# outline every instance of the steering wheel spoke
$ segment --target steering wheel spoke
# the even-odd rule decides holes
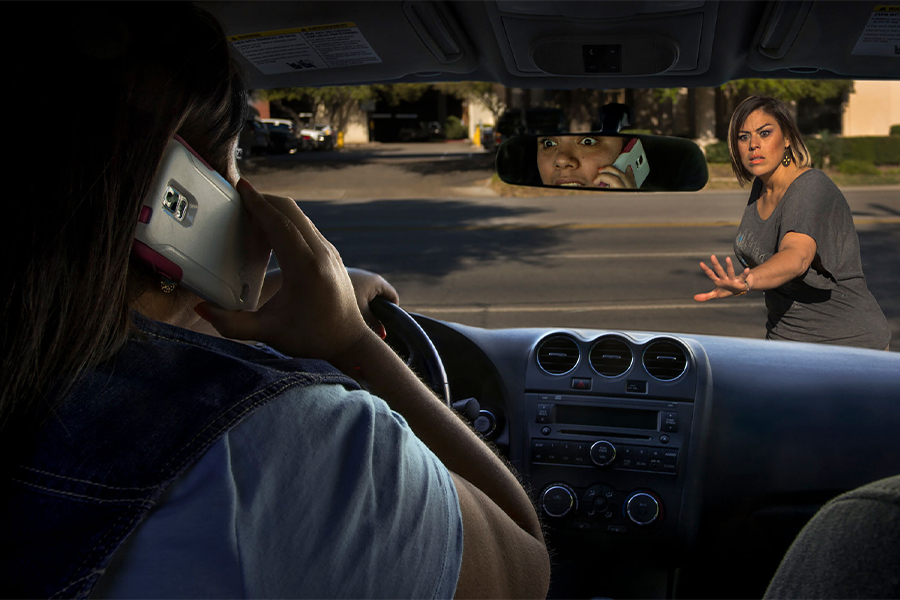
[[[390,339],[397,338],[407,349],[407,364],[448,406],[452,406],[447,376],[440,356],[431,340],[419,324],[402,308],[380,296],[370,301],[369,308],[384,326]]]

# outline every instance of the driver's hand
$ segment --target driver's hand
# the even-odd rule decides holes
[[[593,186],[598,187],[626,189],[636,189],[636,180],[631,166],[629,165],[624,173],[612,165],[609,165],[598,170],[598,176],[594,179]]]
[[[323,236],[290,198],[259,194],[246,180],[241,179],[237,187],[245,207],[264,232],[275,253],[282,270],[283,282],[277,293],[257,311],[229,311],[208,303],[202,303],[195,308],[196,312],[211,324],[223,337],[262,342],[289,356],[330,360],[352,347],[366,335],[371,335],[357,305],[357,299],[350,278],[338,252]]]
[[[355,268],[346,268],[356,295],[358,306],[365,320],[373,330],[384,339],[386,335],[384,327],[372,313],[369,308],[369,302],[377,296],[381,296],[393,303],[399,305],[399,296],[395,288],[380,275],[366,270]]]

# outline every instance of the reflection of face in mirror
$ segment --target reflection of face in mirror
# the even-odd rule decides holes
[[[579,187],[636,188],[635,177],[632,169],[628,167],[623,171],[613,165],[625,146],[629,138],[599,135],[576,135],[538,136],[537,164],[543,185]]]

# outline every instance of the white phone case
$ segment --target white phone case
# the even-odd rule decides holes
[[[213,170],[182,140],[176,136],[168,145],[156,177],[147,197],[135,233],[134,253],[142,260],[153,266],[155,270],[206,300],[230,310],[254,310],[257,306],[265,269],[251,266],[248,250],[249,227],[239,194],[222,176]]]
[[[613,164],[613,166],[624,173],[629,165],[632,168],[635,179],[636,187],[640,188],[649,173],[649,165],[640,139],[636,138],[632,138],[622,151],[619,156]]]

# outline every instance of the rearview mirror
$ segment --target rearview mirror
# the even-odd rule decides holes
[[[586,133],[516,136],[507,140],[499,148],[496,161],[496,171],[502,181],[509,184],[539,187],[589,189],[597,191],[698,191],[708,183],[708,171],[705,155],[697,144],[687,139],[652,135],[606,134]]]

